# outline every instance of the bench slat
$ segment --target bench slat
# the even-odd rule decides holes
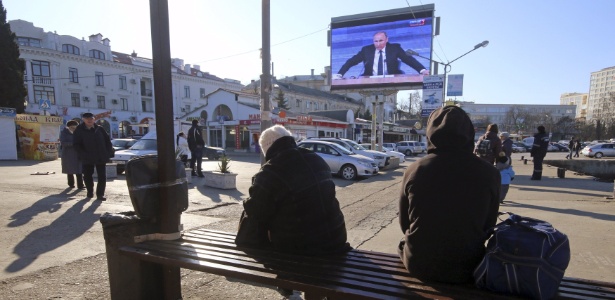
[[[453,295],[455,299],[514,299],[511,297],[478,289],[471,285],[451,285],[435,283],[425,283],[410,276],[397,255],[355,249],[343,254],[324,256],[307,256],[273,252],[269,250],[240,248],[234,244],[235,234],[201,228],[184,232],[182,239],[171,241],[149,241],[131,246],[122,247],[120,251],[137,259],[225,276],[256,283],[304,291],[307,298],[314,296],[327,296],[334,299],[408,299],[415,298],[448,299]],[[586,299],[590,298],[615,300],[615,284],[611,285],[598,282],[565,277],[560,287],[559,299]]]

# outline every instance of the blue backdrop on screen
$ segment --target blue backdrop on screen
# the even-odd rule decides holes
[[[363,46],[373,45],[373,37],[376,32],[383,31],[387,34],[389,43],[396,43],[401,45],[402,49],[406,50],[410,49],[425,57],[431,57],[433,17],[424,17],[422,18],[408,18],[401,20],[379,22],[372,24],[365,24],[333,27],[331,31],[331,70],[332,74],[336,74],[345,62],[360,51]],[[363,72],[365,67],[362,62],[350,68],[343,78],[359,77]],[[404,74],[415,75],[417,71],[405,64],[400,62],[400,68]],[[430,69],[430,61],[420,57],[414,56],[426,69]],[[387,86],[404,86],[409,87],[409,84],[397,83],[382,85]],[[331,87],[335,87],[336,83],[333,79]]]

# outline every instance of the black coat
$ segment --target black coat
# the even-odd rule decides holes
[[[258,173],[254,175],[249,192],[250,196],[244,203],[244,208],[236,240],[237,245],[246,247],[271,248],[284,252],[307,254],[321,254],[341,252],[350,249],[346,241],[346,231],[344,217],[335,194],[335,185],[332,180],[330,168],[323,159],[311,151],[297,147],[293,137],[282,137],[273,143],[267,153],[266,162]]]
[[[60,136],[60,140],[62,149],[61,161],[62,169],[62,173],[69,174],[82,174],[82,165],[78,158],[78,154],[73,144],[73,139],[74,135],[68,128],[64,128],[61,132]]]
[[[473,271],[483,257],[485,250],[486,230],[495,225],[498,215],[500,191],[500,173],[496,168],[473,154],[474,127],[466,113],[460,108],[453,106],[436,109],[430,116],[426,133],[429,142],[428,155],[408,166],[404,174],[399,202],[399,219],[401,230],[404,234],[404,244],[401,249],[401,258],[410,274],[421,279],[454,283],[471,282]]]
[[[195,151],[197,148],[198,145],[202,149],[205,144],[204,140],[202,137],[201,129],[197,126],[193,125],[189,130],[187,139],[190,152],[191,151]]]
[[[531,157],[539,157],[543,158],[546,156],[548,149],[550,139],[549,138],[548,134],[544,132],[540,132],[534,135],[534,141],[532,147],[530,151]]]
[[[88,129],[84,123],[80,123],[73,134],[73,144],[77,152],[80,161],[84,164],[102,164],[107,163],[114,153],[109,135],[104,128],[96,124],[92,128]]]

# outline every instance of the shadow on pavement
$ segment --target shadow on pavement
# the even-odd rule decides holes
[[[537,205],[517,203],[517,202],[505,200],[505,204],[501,205],[501,211],[506,211],[502,208],[515,208],[515,207],[532,209],[553,212],[562,214],[578,216],[585,217],[589,217],[595,219],[607,221],[615,221],[615,215],[604,214],[577,210],[578,209],[566,209],[551,207]]]

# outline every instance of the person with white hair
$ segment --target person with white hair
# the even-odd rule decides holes
[[[244,210],[242,214],[236,239],[236,245],[244,247],[273,249],[281,252],[314,255],[344,252],[351,249],[348,243],[344,217],[336,197],[335,187],[329,166],[322,158],[312,151],[298,147],[290,131],[278,124],[262,132],[259,143],[265,157],[266,162],[254,176],[249,191],[249,198],[243,202]]]
[[[510,134],[507,132],[501,132],[499,135],[500,139],[502,143],[502,151],[507,158],[508,158],[511,163],[512,161],[511,157],[512,155],[513,141],[509,138]]]

